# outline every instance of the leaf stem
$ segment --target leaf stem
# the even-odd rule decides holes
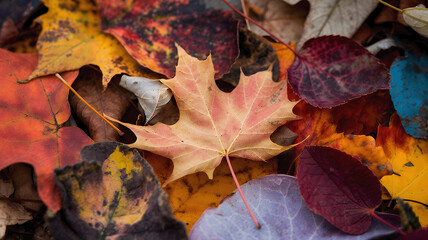
[[[226,154],[226,159],[231,173],[235,183],[237,187],[237,189],[248,211],[257,229],[260,229],[261,227],[261,226],[253,213],[242,191],[238,181],[234,172],[228,154]]]
[[[406,233],[400,229],[394,226],[390,223],[383,219],[375,213],[374,209],[373,208],[370,212],[370,213],[373,217],[377,219],[383,223],[396,231],[402,235],[406,235]]]
[[[108,124],[112,127],[118,132],[121,137],[124,133],[114,125],[108,120],[100,113],[94,108],[86,101],[85,101],[83,97],[74,90],[58,73],[56,73],[55,76],[59,78],[76,96],[81,100],[92,110],[104,120]]]
[[[428,21],[422,20],[424,19],[419,18],[407,13],[405,8],[404,10],[403,10],[392,5],[383,1],[384,0],[376,0],[380,3],[384,4],[384,5],[393,9],[400,12],[405,15],[417,21],[421,22],[425,24],[428,24]]]
[[[295,57],[300,57],[300,55],[288,44],[283,41],[278,37],[265,28],[254,20],[249,17],[245,14],[240,11],[232,5],[226,0],[221,0],[226,4],[234,11],[246,19],[253,23],[264,31],[272,37],[279,42],[283,44],[292,52],[297,56]]]

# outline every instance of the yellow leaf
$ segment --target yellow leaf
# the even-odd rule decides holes
[[[393,199],[399,197],[405,200],[411,200],[423,203],[428,205],[428,191],[427,187],[428,177],[428,140],[414,138],[406,133],[401,124],[398,115],[394,114],[391,120],[390,127],[379,127],[377,139],[377,143],[382,146],[393,167],[394,171],[400,175],[385,176],[380,180],[390,194]],[[422,226],[428,226],[428,209],[420,204],[412,202],[406,202],[411,205],[414,211],[419,218]]]
[[[103,85],[106,86],[112,77],[117,74],[125,73],[131,75],[136,75],[150,77],[140,65],[128,54],[119,41],[109,34],[103,33],[100,27],[100,20],[97,7],[93,1],[85,0],[80,1],[56,0],[44,0],[43,3],[49,8],[48,12],[39,18],[42,23],[42,30],[37,43],[37,48],[39,55],[38,66],[30,76],[28,80],[41,76],[72,70],[78,69],[84,65],[91,64],[98,65],[103,73]]]
[[[186,176],[168,184],[164,190],[168,193],[171,205],[176,218],[186,223],[188,231],[192,228],[194,224],[208,207],[218,207],[220,201],[237,189],[227,164],[224,160],[215,170],[213,180],[208,179],[205,173],[197,173]],[[274,158],[266,162],[250,161],[238,158],[233,160],[233,165],[238,181],[243,184],[253,179],[262,177],[271,174],[277,174],[277,162]],[[153,168],[157,176],[162,182],[166,180],[170,172],[167,166],[172,167],[172,163],[165,158],[145,151],[144,157],[150,164]]]

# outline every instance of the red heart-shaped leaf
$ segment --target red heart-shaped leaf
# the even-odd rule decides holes
[[[340,36],[324,36],[311,39],[306,42],[301,49],[292,65],[288,70],[288,79],[295,93],[311,105],[323,108],[328,108],[342,104],[350,100],[373,92],[379,89],[389,89],[389,76],[384,65],[380,64],[378,59],[363,47],[354,41],[348,38]]]
[[[306,146],[301,156],[297,170],[297,178],[300,192],[308,207],[316,213],[323,216],[332,224],[346,233],[355,234],[361,234],[367,231],[372,221],[372,217],[370,212],[379,206],[381,202],[381,185],[377,178],[370,169],[363,165],[360,161],[345,153],[335,149],[327,147],[315,146]]]

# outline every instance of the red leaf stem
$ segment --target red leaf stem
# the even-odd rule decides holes
[[[394,226],[377,215],[376,214],[373,209],[372,211],[371,209],[370,213],[373,217],[377,219],[383,223],[396,231],[402,235],[406,235],[406,233],[400,229]]]
[[[261,226],[256,218],[253,213],[242,191],[238,181],[234,172],[228,154],[226,154],[226,159],[231,173],[240,195],[251,217],[258,230],[259,228],[260,230]]]

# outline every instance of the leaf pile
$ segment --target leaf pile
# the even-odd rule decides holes
[[[0,23],[0,152],[3,158],[0,164],[0,235],[5,238],[70,239],[188,239],[328,239],[409,238],[423,236],[428,225],[427,165],[428,137],[427,12],[422,0],[402,1],[299,0],[245,1],[168,0],[88,1],[20,0],[2,4]],[[72,92],[54,76],[57,72],[76,90]],[[92,109],[114,122],[114,129]],[[269,31],[255,33],[258,22]],[[381,212],[401,213],[401,227],[397,215],[388,215]],[[252,210],[262,227],[256,228]],[[242,184],[249,206],[242,194],[238,184]],[[237,185],[242,199],[233,191]],[[241,10],[255,19],[250,21]],[[297,178],[283,174],[295,173]]]

